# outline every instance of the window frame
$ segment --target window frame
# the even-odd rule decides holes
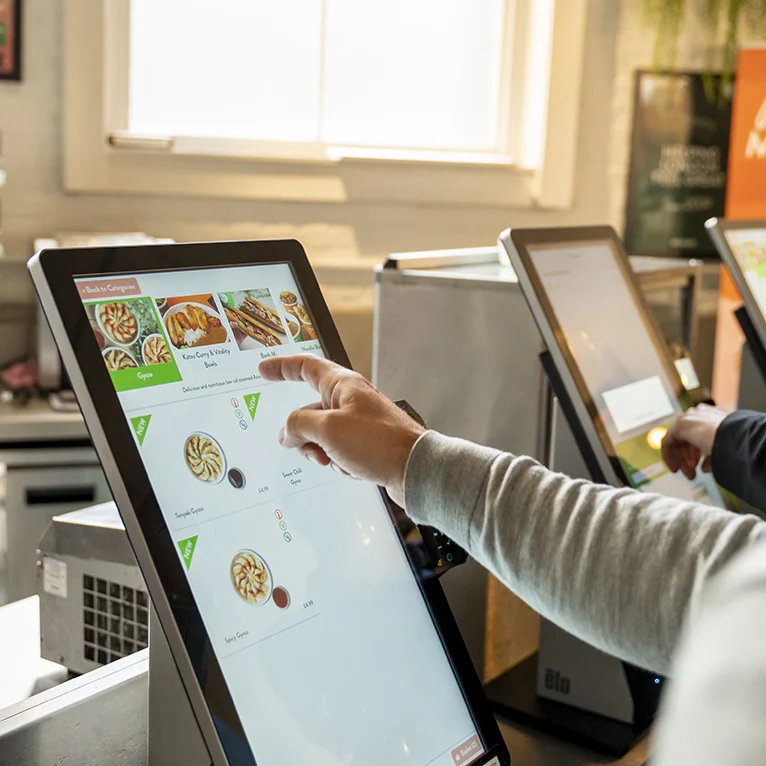
[[[120,126],[128,125],[129,0],[67,0],[64,11],[64,187],[69,192],[146,194],[325,203],[401,203],[474,206],[568,208],[572,205],[578,120],[588,0],[551,0],[553,17],[549,27],[535,15],[535,0],[508,0],[506,34],[513,44],[504,46],[501,113],[501,130],[518,150],[516,160],[507,154],[379,149],[364,147],[335,147],[328,153],[324,146],[244,140],[133,135]],[[529,66],[540,46],[531,44],[531,31],[538,31],[550,29],[550,60],[547,72],[530,77]],[[511,120],[510,100],[523,104],[519,112],[534,114],[532,119]]]

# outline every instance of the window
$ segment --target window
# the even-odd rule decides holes
[[[289,0],[229,0],[213,6],[206,0],[131,0],[128,131],[149,134],[246,139],[262,142],[303,143],[306,147],[347,146],[507,153],[507,142],[500,130],[500,101],[504,48],[505,0]]]
[[[556,72],[562,73],[564,101],[577,99],[586,0],[226,0],[212,5],[208,0],[72,0],[65,5],[65,42],[67,91],[65,164],[67,185],[73,189],[155,190],[166,193],[209,193],[257,198],[339,201],[352,199],[529,205],[540,193],[543,163],[549,145]],[[83,36],[89,28],[96,40]]]

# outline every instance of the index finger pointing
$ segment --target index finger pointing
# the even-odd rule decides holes
[[[259,366],[259,372],[265,380],[274,381],[303,381],[312,386],[322,397],[323,401],[327,402],[332,399],[332,391],[340,372],[346,372],[345,368],[330,361],[312,354],[300,354],[291,356],[275,357],[263,361]]]

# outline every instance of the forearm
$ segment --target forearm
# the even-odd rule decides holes
[[[545,469],[530,458],[517,457],[428,432],[414,446],[405,477],[406,510],[416,521],[436,526],[452,537],[535,609],[573,634],[606,651],[659,672],[666,672],[683,622],[704,582],[737,552],[766,534],[766,525],[755,517],[739,516],[693,503],[573,480]]]
[[[739,410],[726,417],[717,429],[712,454],[712,468],[714,477],[719,484],[755,507],[766,509],[766,415],[746,410]]]

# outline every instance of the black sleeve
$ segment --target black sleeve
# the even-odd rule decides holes
[[[712,470],[714,478],[720,485],[751,505],[762,510],[766,510],[766,414],[745,410],[738,410],[726,417],[717,429],[712,452]]]

